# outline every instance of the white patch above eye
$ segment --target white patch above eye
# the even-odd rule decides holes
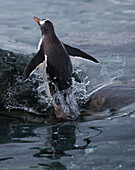
[[[48,19],[44,19],[46,20],[41,20],[40,23],[40,25],[44,25],[45,23]]]
[[[41,20],[40,23],[40,25],[44,25],[44,24],[46,20]]]

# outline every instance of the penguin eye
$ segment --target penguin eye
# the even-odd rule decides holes
[[[52,23],[48,20],[47,20],[44,22],[50,24]]]

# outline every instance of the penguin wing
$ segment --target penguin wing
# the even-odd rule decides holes
[[[41,63],[43,63],[43,62],[45,59],[43,51],[40,49],[37,53],[30,61],[25,68],[24,73],[24,77],[27,78],[29,77],[32,72],[38,68]]]
[[[64,43],[62,44],[66,47],[65,48],[67,51],[69,55],[78,57],[82,57],[82,58],[90,60],[96,63],[99,63],[95,58],[91,56],[77,48],[73,47],[70,46]]]

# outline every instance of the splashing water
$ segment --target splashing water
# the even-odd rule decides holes
[[[59,102],[58,103],[58,104],[61,108],[61,114],[64,115],[65,113],[66,118],[72,119],[76,119],[80,114],[77,102],[76,101],[72,88],[72,87],[63,91],[59,91],[58,89],[53,97],[53,101]]]
[[[72,61],[74,69],[73,77],[72,78],[73,82],[72,89],[68,94],[65,101],[62,93],[58,91],[57,92],[55,97],[54,95],[54,98],[58,97],[63,111],[68,113],[67,115],[73,117],[80,114],[79,111],[83,105],[87,102],[92,94],[109,84],[111,84],[116,80],[122,79],[124,72],[125,62],[123,61],[124,59],[117,55],[109,57],[109,63],[106,63],[106,59],[102,58],[102,63],[98,65],[98,66],[94,64],[92,68],[91,63],[83,60],[78,61],[79,65],[76,65],[76,62]],[[41,75],[40,75],[38,70],[36,70],[30,78],[30,79],[24,81],[23,77],[19,75],[20,76],[14,76],[14,80],[7,90],[5,100],[4,98],[5,108],[8,109],[20,109],[24,110],[38,114],[42,114],[46,113],[51,109],[53,105],[52,106],[53,101],[52,98],[47,96],[45,92],[45,83],[43,80]],[[89,71],[92,74],[88,74]],[[77,105],[79,105],[79,109],[78,107]],[[80,63],[83,62],[83,64]]]
[[[85,72],[85,66],[80,69],[77,68],[75,71],[78,76],[80,76],[80,78],[81,82],[75,81],[74,77],[73,80],[73,87],[75,95],[79,104],[83,104],[88,101],[88,100],[92,94],[96,92],[106,86],[112,84],[116,81],[121,80],[124,75],[125,63],[124,58],[119,57],[121,56],[116,55],[116,56],[109,57],[109,63],[103,63],[99,64],[99,68],[101,69],[97,69],[97,74],[95,77],[92,73],[92,75],[90,78],[87,76],[84,77],[83,75]],[[95,70],[90,70],[91,74],[93,71],[95,74]],[[102,58],[102,61],[104,61],[104,58]]]

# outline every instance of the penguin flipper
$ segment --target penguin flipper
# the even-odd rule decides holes
[[[27,78],[29,77],[32,72],[38,68],[41,63],[43,63],[43,62],[45,59],[43,51],[40,49],[37,53],[30,61],[25,68],[24,73],[24,77]]]
[[[63,44],[69,55],[78,57],[82,57],[82,58],[90,60],[96,63],[99,63],[95,58],[89,55],[83,51],[80,50],[80,49],[73,47],[70,46],[64,43]]]

